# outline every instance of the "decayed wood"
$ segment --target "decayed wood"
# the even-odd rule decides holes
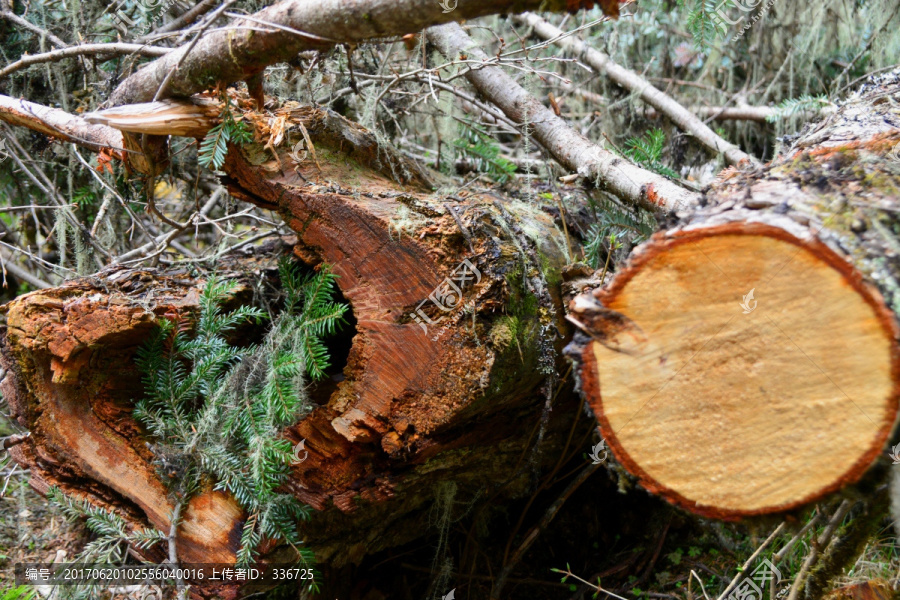
[[[787,510],[808,503],[859,479],[881,453],[893,427],[900,398],[900,333],[895,312],[900,308],[900,250],[898,227],[900,169],[888,154],[900,140],[900,119],[890,108],[890,97],[900,92],[900,77],[895,73],[868,86],[795,144],[791,151],[756,174],[728,173],[704,195],[706,205],[639,247],[609,285],[573,300],[570,315],[586,334],[569,349],[579,363],[584,393],[597,416],[602,434],[620,462],[649,489],[690,510],[720,519]]]
[[[478,91],[501,109],[514,122],[526,126],[536,139],[561,164],[623,199],[655,211],[662,209],[672,211],[689,207],[698,200],[698,195],[661,176],[632,164],[605,150],[573,129],[562,119],[531,95],[499,67],[487,66],[467,72],[465,76]],[[454,59],[463,54],[477,61],[487,61],[488,57],[473,41],[458,24],[453,23],[427,29],[427,37],[447,58]]]
[[[428,512],[435,485],[452,480],[466,499],[523,494],[531,479],[521,458],[529,451],[530,433],[555,385],[553,377],[565,329],[556,281],[565,259],[566,242],[552,215],[532,204],[498,197],[492,190],[471,189],[466,199],[450,200],[430,193],[429,176],[391,150],[379,147],[371,133],[333,113],[289,103],[261,122],[274,124],[260,142],[230,149],[225,167],[229,189],[238,197],[278,211],[297,234],[292,251],[308,264],[330,263],[357,322],[343,381],[321,388],[323,404],[284,435],[293,442],[304,440],[309,457],[293,469],[285,489],[315,509],[311,520],[300,525],[304,541],[325,567],[359,561],[365,555],[411,541],[427,530]],[[52,484],[123,514],[135,525],[150,523],[167,532],[172,503],[150,464],[152,457],[130,411],[141,392],[133,355],[160,316],[195,312],[200,281],[150,270],[111,269],[92,277],[19,297],[5,308],[9,327],[3,339],[3,354],[8,373],[3,389],[16,417],[33,435],[12,449],[16,460],[30,468],[34,486],[41,490]],[[244,515],[227,495],[208,491],[195,498],[185,510],[176,543],[183,562],[233,562]],[[247,303],[262,274],[274,272],[275,256],[265,262],[217,265],[222,274],[245,282],[234,301]],[[564,439],[570,421],[563,410],[551,414],[541,450],[547,453]],[[202,596],[238,597],[241,591],[192,582]],[[315,149],[317,162],[294,149],[304,138],[301,123]],[[268,558],[285,557],[284,548],[264,547]],[[461,287],[462,297],[452,295],[448,279]]]
[[[617,84],[637,95],[648,104],[663,113],[681,129],[693,136],[708,148],[717,153],[721,153],[729,163],[736,165],[743,163],[758,164],[757,160],[725,140],[673,98],[655,87],[641,75],[617,64],[608,55],[588,46],[575,36],[566,36],[564,32],[539,16],[531,13],[526,13],[516,17],[516,21],[530,26],[536,35],[576,55],[591,67],[604,74]]]

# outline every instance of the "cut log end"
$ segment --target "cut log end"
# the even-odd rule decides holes
[[[593,339],[579,348],[584,391],[599,420],[601,432],[618,460],[648,489],[698,514],[727,519],[774,512],[801,506],[858,479],[878,456],[890,434],[900,396],[900,357],[897,325],[877,290],[865,283],[847,262],[812,236],[803,242],[782,228],[759,224],[731,223],[656,234],[606,288],[572,301],[572,316]]]

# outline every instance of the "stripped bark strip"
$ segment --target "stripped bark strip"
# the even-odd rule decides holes
[[[568,36],[561,30],[537,15],[529,13],[514,18],[515,21],[532,27],[535,34],[578,56],[591,67],[603,73],[618,85],[640,96],[642,100],[667,116],[682,130],[692,135],[699,141],[714,152],[722,154],[729,163],[736,165],[745,162],[758,165],[757,160],[723,138],[714,132],[695,115],[673,98],[655,87],[641,75],[616,63],[607,55],[589,46],[575,36]]]
[[[609,152],[571,128],[565,121],[531,95],[499,67],[486,66],[466,73],[466,78],[483,95],[499,107],[512,120],[521,125],[526,123],[534,136],[560,164],[604,186],[611,193],[628,202],[653,210],[673,211],[691,206],[699,199],[698,195],[683,188],[674,182],[630,163]],[[458,24],[453,23],[427,29],[428,38],[449,60],[466,53],[470,60],[485,61],[488,57],[463,30]]]

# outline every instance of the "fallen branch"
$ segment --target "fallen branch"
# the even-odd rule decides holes
[[[82,117],[73,115],[61,110],[22,100],[0,95],[0,120],[18,126],[22,126],[57,139],[74,143],[93,151],[98,152],[106,148],[122,149],[123,142],[121,133],[113,128],[90,123]]]
[[[141,44],[117,43],[100,43],[96,44],[86,44],[73,46],[34,55],[24,55],[17,61],[0,70],[0,79],[31,65],[57,61],[67,58],[83,56],[91,56],[102,55],[111,57],[126,54],[135,54],[143,56],[162,56],[172,51],[172,49],[148,46]]]
[[[734,107],[716,106],[695,106],[686,107],[689,112],[700,118],[708,120],[724,121],[733,120],[750,121],[764,123],[777,116],[780,112],[775,107],[761,106],[751,106],[747,105]],[[569,84],[562,84],[562,88],[566,93],[578,96],[589,102],[602,106],[606,106],[611,102],[600,94]],[[645,106],[643,110],[637,109],[637,113],[649,119],[659,118],[662,114],[651,106]]]
[[[266,8],[227,27],[204,36],[168,82],[167,96],[186,97],[219,83],[227,83],[247,79],[271,64],[290,60],[303,50],[326,49],[338,42],[356,43],[419,31],[431,25],[505,12],[516,12],[541,7],[545,10],[577,10],[582,4],[555,0],[545,3],[538,0],[491,0],[475,3],[462,3],[452,12],[442,12],[440,3],[430,0],[399,0],[392,2],[364,0],[350,4],[341,0],[323,0],[315,2],[288,0]],[[112,106],[150,101],[155,96],[160,84],[187,53],[183,46],[141,69],[122,82],[111,97]]]
[[[60,48],[68,47],[66,43],[58,37],[39,27],[9,10],[2,10],[0,14],[1,17],[11,22],[40,36],[45,37],[53,44]]]
[[[672,211],[694,205],[699,198],[696,194],[663,177],[634,165],[604,149],[576,131],[535,98],[498,67],[486,66],[468,72],[465,76],[478,91],[500,108],[513,121],[520,125],[526,125],[528,130],[560,164],[603,186],[610,192],[626,201],[654,210],[662,209]],[[474,61],[486,61],[488,57],[463,30],[458,24],[453,23],[427,29],[428,39],[448,58],[455,58],[462,53]]]
[[[532,27],[535,34],[546,40],[552,41],[555,45],[580,57],[586,64],[604,74],[617,84],[637,95],[647,103],[668,117],[682,130],[692,135],[699,141],[714,152],[722,154],[729,163],[736,165],[745,162],[758,165],[758,161],[714,132],[696,116],[669,95],[656,88],[647,80],[637,73],[617,64],[607,55],[589,46],[574,36],[566,36],[565,32],[556,27],[537,15],[530,13],[526,13],[513,19],[517,22]]]

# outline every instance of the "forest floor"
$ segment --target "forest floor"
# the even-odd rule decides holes
[[[774,521],[745,524],[726,524],[702,519],[675,509],[639,489],[620,490],[615,469],[598,471],[572,495],[514,572],[503,597],[513,600],[574,600],[592,598],[595,590],[577,579],[585,579],[629,600],[658,599],[717,599],[751,556],[778,526]],[[446,542],[441,546],[440,515],[435,515],[432,532],[412,544],[366,558],[362,564],[325,574],[351,583],[340,600],[412,600],[449,597],[476,600],[489,597],[490,586],[520,514],[532,499],[526,523],[543,513],[564,485],[553,486],[533,498],[473,514],[465,502],[451,498]],[[0,591],[12,587],[14,564],[28,562],[53,562],[61,551],[72,558],[91,538],[83,524],[71,522],[28,485],[26,473],[9,473],[0,484],[5,489],[0,500]],[[846,589],[831,594],[828,599],[897,598],[890,590],[900,583],[900,548],[891,527],[886,527],[835,586]],[[811,546],[812,537],[822,534],[824,522],[800,536],[778,564],[774,597],[784,598]],[[781,549],[796,536],[785,529],[749,568],[754,571],[768,555]],[[282,588],[253,597],[274,600],[298,598],[296,590]],[[143,597],[105,592],[94,597],[122,600]],[[799,516],[793,527],[797,530],[810,520],[812,512]],[[567,468],[578,468],[587,457],[575,456]],[[575,576],[566,578],[559,572],[568,569]],[[457,568],[462,560],[468,565],[463,573]],[[822,506],[826,515],[835,508]],[[474,550],[475,560],[465,559]]]

